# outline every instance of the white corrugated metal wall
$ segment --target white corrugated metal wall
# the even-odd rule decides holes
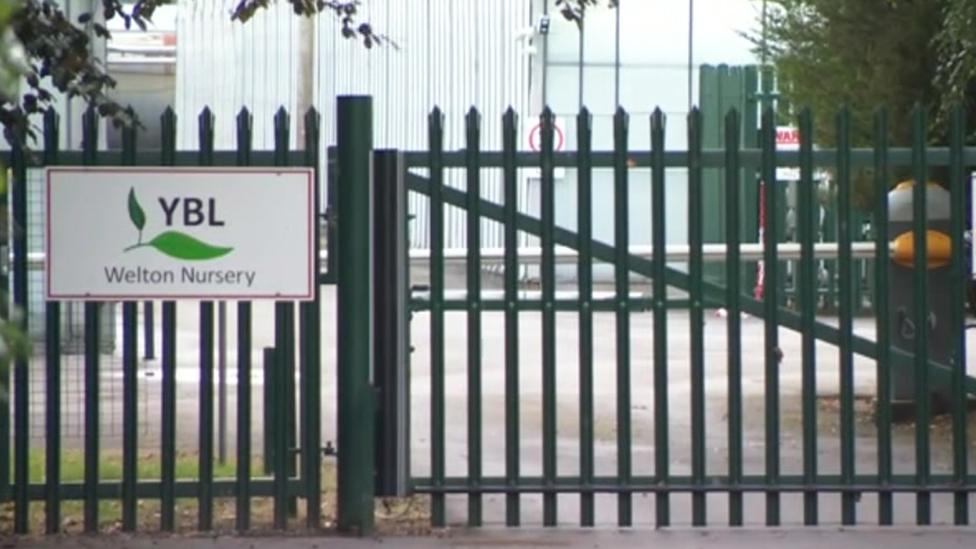
[[[358,41],[343,38],[332,13],[321,14],[314,23],[314,104],[323,114],[323,147],[335,142],[335,97],[346,94],[368,94],[374,96],[375,146],[421,151],[427,147],[427,115],[436,104],[445,112],[445,149],[463,148],[465,112],[475,104],[482,113],[482,146],[487,149],[501,148],[501,116],[510,104],[519,112],[529,113],[529,82],[530,60],[517,36],[530,22],[530,0],[374,0],[363,4],[361,17],[396,44],[367,49]],[[210,106],[217,118],[216,148],[227,149],[235,147],[234,117],[243,105],[254,113],[255,149],[273,147],[272,114],[281,105],[293,112],[298,107],[301,24],[283,1],[275,4],[244,25],[230,21],[229,12],[236,0],[186,0],[178,27],[177,114],[182,121],[177,140],[181,148],[196,148],[196,117],[204,106]],[[417,217],[412,225],[412,245],[427,246],[427,201],[413,196],[410,208]],[[450,207],[447,213],[446,246],[464,247],[464,214]],[[483,195],[501,201],[500,170],[482,173]],[[501,246],[502,234],[499,226],[485,221],[483,246]],[[448,185],[464,187],[462,171],[448,172]],[[296,112],[293,116],[293,145],[296,140]]]
[[[628,144],[632,151],[650,149],[650,117],[656,106],[666,114],[665,144],[670,151],[687,149],[687,115],[693,103],[697,103],[699,64],[757,64],[750,41],[740,33],[757,31],[753,0],[617,0],[617,8],[588,10],[583,28],[560,16],[556,0],[542,0],[552,19],[550,31],[546,37],[545,84],[541,86],[545,103],[551,106],[565,132],[567,149],[574,149],[577,137],[575,116],[583,104],[592,112],[593,150],[613,149],[613,113],[621,106],[629,113]],[[666,241],[673,244],[688,242],[688,180],[686,167],[674,167],[666,169]],[[632,245],[651,244],[650,169],[636,168],[629,171],[629,237]],[[609,244],[614,241],[613,169],[596,167],[593,172],[592,216],[594,237]],[[576,227],[576,170],[568,167],[564,177],[556,180],[556,224],[569,228]],[[604,264],[594,267],[595,280],[612,281],[612,266]],[[575,278],[575,267],[570,265],[557,266],[557,278]],[[535,186],[529,194],[539,195]]]
[[[510,104],[519,112],[529,111],[529,57],[522,51],[515,35],[530,23],[530,2],[526,0],[468,0],[461,2],[450,0],[380,0],[364,4],[366,18],[397,44],[367,51],[357,42],[341,38],[330,15],[322,16],[318,29],[317,99],[325,112],[333,112],[335,97],[350,93],[369,93],[375,97],[375,141],[378,147],[423,150],[427,144],[427,119],[430,111],[436,104],[445,112],[445,149],[461,149],[464,144],[464,115],[471,106],[477,106],[482,114],[482,147],[496,149],[501,147],[501,115]],[[416,247],[427,247],[428,210],[426,200],[413,196],[410,207],[416,218],[411,227],[411,242]],[[446,246],[464,248],[464,214],[449,206],[446,215]],[[500,173],[485,171],[482,182],[484,197],[501,201]],[[502,233],[498,225],[485,221],[483,228],[483,246],[502,245]],[[452,170],[445,179],[450,186],[464,187],[463,174]],[[327,141],[334,142],[334,125],[328,125]]]
[[[178,116],[177,147],[194,150],[198,142],[196,118],[204,107],[210,107],[216,116],[215,143],[216,149],[230,149],[236,146],[235,118],[241,108],[245,106],[254,114],[254,149],[273,149],[273,114],[281,106],[293,111],[296,103],[296,30],[298,22],[286,3],[276,3],[245,24],[230,20],[231,7],[237,2],[230,0],[185,0],[177,25],[176,111]]]

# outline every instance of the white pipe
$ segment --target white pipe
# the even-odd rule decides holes
[[[175,58],[175,55],[177,50],[176,46],[166,45],[137,45],[130,44],[126,45],[108,45],[107,50],[112,53],[153,55],[166,54]]]
[[[687,262],[690,258],[690,246],[685,244],[671,244],[666,246],[665,253],[668,262]],[[704,244],[702,250],[703,260],[711,262],[723,262],[726,257],[726,244]],[[789,242],[777,244],[777,257],[782,260],[798,260],[802,256],[800,243]],[[741,261],[757,261],[763,258],[764,246],[759,243],[744,243],[739,246]],[[814,244],[814,256],[818,259],[835,259],[839,254],[839,244],[831,242]],[[874,258],[875,246],[874,242],[854,242],[852,246],[852,257],[858,259],[867,259]],[[541,261],[542,251],[541,247],[523,247],[518,249],[518,260],[523,263],[532,263]],[[578,255],[575,250],[557,245],[554,251],[556,263],[575,263]],[[482,261],[488,263],[498,263],[504,259],[505,248],[482,248],[481,253]],[[462,261],[467,259],[467,250],[462,248],[444,250],[445,261]],[[647,259],[653,258],[653,247],[649,245],[629,247],[630,254]],[[411,260],[430,260],[430,249],[415,249],[410,251]]]
[[[690,246],[683,244],[671,244],[666,246],[665,253],[668,262],[687,262],[690,257]],[[741,261],[757,261],[763,258],[764,246],[758,243],[744,243],[739,246]],[[777,244],[777,257],[781,260],[799,260],[801,256],[800,243],[789,242]],[[702,254],[705,261],[712,262],[721,262],[725,260],[726,244],[703,244]],[[839,252],[839,244],[832,242],[814,244],[814,256],[818,259],[835,259]],[[852,257],[856,259],[872,259],[875,255],[875,244],[871,242],[853,242],[852,247]],[[519,263],[540,263],[542,256],[542,247],[521,247],[517,252]],[[503,262],[505,255],[505,248],[481,248],[482,263],[495,264]],[[575,250],[563,246],[556,246],[554,250],[556,263],[576,263],[578,255]],[[446,263],[465,262],[468,257],[467,248],[452,248],[444,250],[443,255]],[[30,252],[28,256],[28,268],[37,270],[44,268],[46,255],[42,252]],[[409,253],[412,264],[430,261],[430,249],[411,249]],[[629,247],[630,254],[646,259],[653,259],[653,247],[648,245]],[[325,264],[329,253],[324,249],[320,254],[320,261]]]
[[[176,62],[176,58],[171,56],[150,57],[146,56],[123,56],[110,54],[107,59],[108,65],[174,65]]]

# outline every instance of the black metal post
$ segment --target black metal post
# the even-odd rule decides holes
[[[374,204],[375,210],[373,284],[374,290],[374,382],[377,391],[376,466],[376,496],[402,496],[406,494],[409,467],[408,436],[409,430],[406,328],[407,246],[406,192],[403,174],[403,154],[394,150],[377,150],[374,154]]]

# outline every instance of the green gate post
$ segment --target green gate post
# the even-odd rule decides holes
[[[374,520],[374,451],[375,397],[370,380],[373,360],[372,284],[373,204],[371,197],[372,98],[367,96],[343,96],[338,98],[337,117],[338,165],[338,232],[341,236],[338,243],[338,525],[340,531],[354,531],[363,536],[372,532]]]

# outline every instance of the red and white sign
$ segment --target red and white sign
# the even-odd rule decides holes
[[[776,127],[776,142],[777,150],[784,151],[795,151],[800,149],[800,134],[798,129],[794,127]],[[759,208],[757,241],[763,244],[767,214],[765,202],[765,182],[759,181]],[[798,167],[777,167],[776,172],[776,181],[800,181],[800,171]],[[755,300],[761,300],[764,294],[765,270],[764,261],[760,260],[757,264],[757,280],[753,293]]]
[[[786,151],[794,151],[799,150],[800,144],[800,137],[799,130],[794,127],[777,127],[776,132],[776,142],[777,150]],[[778,167],[776,171],[776,179],[779,181],[798,181],[800,178],[800,171],[798,167]]]
[[[759,243],[764,243],[764,236],[766,220],[765,191],[764,186],[764,182],[759,181],[759,211],[757,241]],[[764,293],[764,280],[765,276],[764,261],[760,259],[757,263],[757,269],[756,273],[757,277],[753,293],[756,300],[762,300]]]
[[[792,127],[778,127],[776,131],[776,142],[778,147],[787,150],[798,150],[800,143],[800,138],[799,129]]]
[[[542,125],[540,121],[529,131],[528,136],[529,148],[534,152],[539,152],[542,147]],[[557,152],[563,150],[565,143],[565,136],[558,120],[554,120],[554,138],[553,149]]]

